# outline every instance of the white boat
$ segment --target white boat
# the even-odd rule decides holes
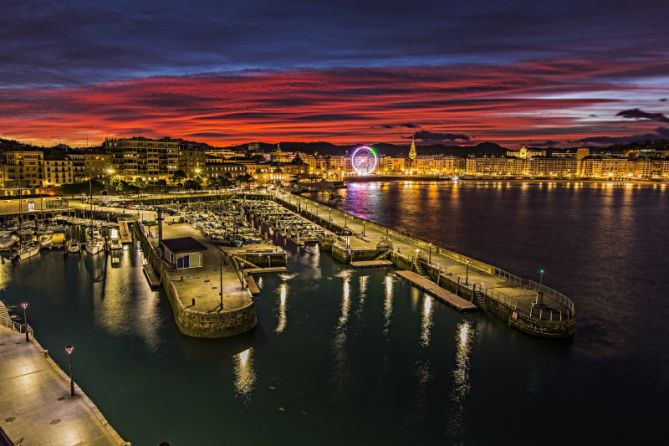
[[[53,236],[50,234],[44,234],[39,236],[39,244],[41,249],[45,249],[49,248],[49,250],[52,246],[52,244]]]
[[[15,244],[18,240],[18,239],[19,238],[14,235],[8,234],[10,235],[6,235],[0,236],[0,250],[7,251],[5,250],[10,250]]]
[[[96,238],[90,238],[86,240],[85,244],[85,248],[86,252],[93,255],[97,254],[102,251],[104,247],[104,243],[102,239]]]
[[[123,248],[122,244],[119,238],[112,238],[110,242],[110,248],[112,251],[117,250],[122,250]]]
[[[69,253],[80,253],[80,245],[79,241],[75,240],[69,240],[66,244],[66,252]]]
[[[27,244],[22,245],[18,250],[18,256],[21,260],[25,260],[34,256],[39,255],[40,247],[39,243],[32,242]]]

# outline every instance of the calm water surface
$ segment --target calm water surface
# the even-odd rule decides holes
[[[478,183],[355,183],[342,196],[341,208],[498,265],[530,278],[543,266],[547,284],[570,295],[577,304],[578,332],[573,341],[548,341],[528,337],[485,315],[462,315],[394,277],[390,270],[351,271],[319,251],[291,250],[289,270],[297,275],[283,282],[276,274],[262,275],[262,293],[255,298],[260,323],[255,331],[231,340],[196,340],[178,334],[168,302],[149,289],[141,270],[141,252],[126,248],[121,268],[105,267],[105,256],[73,258],[54,252],[20,265],[7,263],[0,268],[0,296],[12,305],[29,299],[31,322],[39,339],[61,365],[65,365],[64,344],[75,344],[75,371],[78,381],[120,433],[137,445],[155,445],[166,438],[175,445],[216,444],[452,444],[583,443],[590,441],[617,443],[650,441],[660,432],[669,394],[669,259],[669,189],[562,184]]]

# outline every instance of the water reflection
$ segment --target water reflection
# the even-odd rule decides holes
[[[385,278],[385,285],[384,308],[384,326],[383,333],[388,337],[391,321],[392,312],[393,308],[393,280],[392,275],[388,274]]]
[[[430,345],[430,339],[431,329],[433,324],[432,320],[433,310],[433,305],[434,299],[430,296],[426,294],[423,300],[422,318],[421,329],[421,345],[426,348]]]
[[[276,333],[282,333],[286,327],[287,321],[287,305],[288,285],[285,281],[279,285],[278,289],[279,297],[279,314],[278,321],[276,329],[275,328]]]
[[[369,276],[366,275],[359,278],[359,305],[356,311],[356,315],[359,319],[362,316],[364,307],[365,300],[367,296],[367,291]]]
[[[248,396],[253,389],[256,381],[256,375],[253,366],[253,347],[251,347],[233,356],[233,362],[235,379],[234,386],[237,393],[241,396]]]
[[[449,421],[449,432],[455,437],[462,438],[464,431],[464,424],[466,416],[465,405],[470,389],[469,373],[470,365],[470,357],[471,347],[474,335],[474,331],[470,322],[462,320],[457,326],[455,339],[456,343],[456,365],[453,372],[454,384],[450,399],[451,403],[451,415]]]
[[[344,396],[345,392],[349,387],[347,384],[350,377],[350,372],[347,361],[346,356],[347,328],[349,318],[351,295],[351,279],[350,271],[345,271],[339,276],[343,278],[342,289],[341,313],[336,325],[335,330],[333,344],[333,353],[335,364],[333,371],[333,377],[335,384],[335,396],[339,398]]]

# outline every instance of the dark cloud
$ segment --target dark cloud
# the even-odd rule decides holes
[[[615,115],[628,119],[647,119],[652,121],[665,122],[669,122],[669,118],[661,113],[651,113],[643,111],[637,108],[632,109],[621,111]]]
[[[654,141],[666,139],[669,139],[669,128],[665,127],[657,127],[653,133],[619,136],[595,136],[583,138],[576,141],[580,143],[601,145],[624,144],[647,141]]]
[[[418,129],[422,127],[418,124],[412,123],[404,123],[402,124],[385,124],[380,127],[383,128],[390,129],[397,128],[401,128]]]
[[[663,102],[667,102],[667,98],[662,98],[658,101]]]
[[[80,0],[57,2],[45,0],[0,1],[0,41],[4,42],[0,56],[0,77],[4,85],[77,85],[103,81],[154,76],[237,71],[252,69],[286,70],[293,68],[369,67],[505,63],[573,53],[575,47],[583,58],[616,58],[627,68],[615,76],[632,79],[651,74],[667,74],[659,66],[653,69],[637,64],[638,58],[661,59],[666,52],[666,24],[669,20],[669,8],[661,1],[647,2],[641,9],[632,0],[565,0],[559,3],[517,0],[510,4],[496,0],[483,0],[467,3],[439,0],[421,0],[417,4],[400,0],[341,0],[327,5],[311,0],[280,2],[273,0],[253,0],[231,3],[218,0],[197,0],[156,4],[155,0],[118,0],[111,2]],[[455,87],[458,93],[475,94],[497,88],[494,84]],[[351,88],[346,94],[385,93],[372,87]],[[549,77],[554,67],[547,65],[534,68]],[[580,69],[579,63],[564,61],[563,68]]]
[[[439,143],[455,142],[459,141],[463,142],[470,141],[471,138],[469,136],[462,134],[435,132],[425,130],[421,130],[414,133],[413,137],[416,139],[424,142]]]

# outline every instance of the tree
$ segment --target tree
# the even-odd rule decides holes
[[[185,179],[186,179],[187,176],[185,171],[181,170],[176,170],[173,174],[173,181],[177,183]]]
[[[184,182],[184,187],[189,190],[199,190],[202,188],[201,187],[200,183],[195,180],[189,179]]]

